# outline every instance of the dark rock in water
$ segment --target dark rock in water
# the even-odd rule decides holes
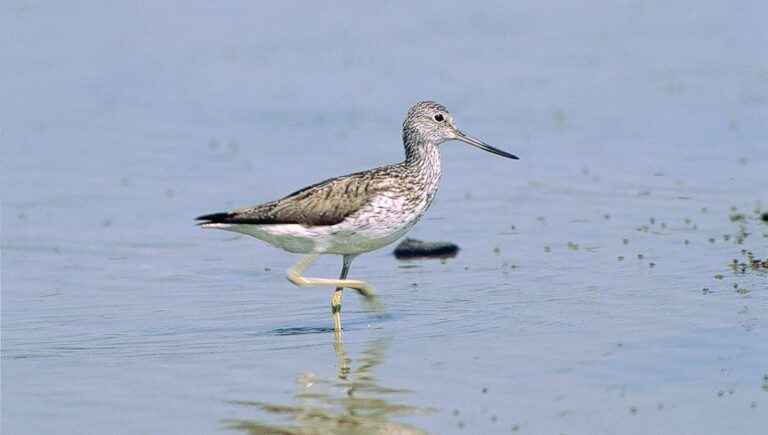
[[[417,240],[417,239],[406,238],[395,248],[394,253],[395,257],[399,259],[418,258],[448,258],[455,257],[459,251],[459,247],[455,243],[440,241],[434,242]]]
[[[768,212],[764,212],[761,217],[762,221],[768,223]]]

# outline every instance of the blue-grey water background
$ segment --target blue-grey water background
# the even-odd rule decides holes
[[[744,261],[743,249],[768,258],[768,226],[758,219],[757,210],[768,210],[768,35],[766,2],[633,1],[453,3],[202,2],[53,2],[9,0],[0,4],[0,155],[2,214],[2,433],[261,433],[272,429],[363,432],[634,434],[762,434],[768,425],[768,276],[759,270],[732,271],[731,260]],[[357,258],[350,275],[371,280],[387,308],[383,316],[370,312],[352,292],[345,296],[343,346],[334,346],[329,313],[330,289],[298,289],[286,282],[283,271],[297,259],[255,240],[197,228],[191,220],[199,214],[271,200],[317,180],[401,160],[400,126],[408,106],[421,99],[436,99],[450,108],[461,128],[522,158],[511,162],[454,142],[443,145],[443,182],[435,204],[411,236],[459,243],[460,254],[451,260],[400,262],[386,249]],[[336,276],[341,261],[329,256],[311,269],[314,276]]]

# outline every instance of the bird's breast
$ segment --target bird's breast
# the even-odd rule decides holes
[[[376,194],[368,204],[342,222],[333,227],[334,236],[326,252],[343,253],[357,253],[371,251],[390,244],[399,239],[404,235],[416,224],[432,203],[438,186],[439,178],[439,172],[435,176],[416,179],[403,178],[389,188]]]

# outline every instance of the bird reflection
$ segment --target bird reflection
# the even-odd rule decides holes
[[[346,351],[340,334],[335,334],[334,347],[337,359],[337,375],[335,379],[323,379],[312,373],[303,373],[298,376],[294,404],[285,405],[256,401],[230,401],[229,403],[250,408],[289,420],[284,424],[273,424],[258,420],[230,420],[225,422],[227,428],[252,434],[421,434],[426,432],[412,426],[393,421],[392,418],[413,415],[419,415],[434,412],[431,408],[413,406],[401,403],[401,398],[409,390],[388,388],[380,385],[373,372],[376,367],[383,363],[388,340],[375,340],[369,343],[358,358],[350,358]]]

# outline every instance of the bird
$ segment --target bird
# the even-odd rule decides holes
[[[447,141],[456,140],[508,159],[519,159],[514,155],[494,147],[460,130],[446,107],[434,101],[420,101],[409,108],[402,127],[402,139],[406,158],[401,162],[325,180],[298,190],[280,199],[262,204],[197,217],[198,225],[205,229],[219,229],[252,236],[287,252],[305,255],[287,271],[287,279],[298,287],[336,287],[330,302],[335,330],[340,334],[342,292],[344,288],[353,289],[371,301],[375,296],[373,288],[367,281],[347,278],[353,260],[359,255],[382,248],[401,238],[416,224],[429,208],[435,197],[441,176],[440,145]],[[306,277],[303,272],[320,256],[329,254],[340,255],[342,260],[341,272],[338,279]]]

